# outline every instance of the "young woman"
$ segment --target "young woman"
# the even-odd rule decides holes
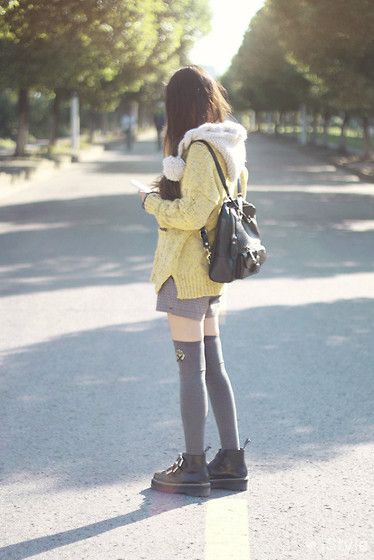
[[[199,229],[206,226],[210,245],[214,242],[215,228],[222,203],[226,195],[211,154],[205,144],[195,140],[206,140],[212,147],[222,168],[231,196],[237,196],[237,180],[240,179],[242,194],[246,196],[248,175],[245,148],[246,130],[241,124],[227,118],[231,113],[225,89],[199,66],[189,65],[176,70],[166,86],[166,128],[163,146],[163,175],[156,180],[150,193],[140,193],[143,207],[147,213],[154,215],[158,223],[158,240],[150,279],[154,284],[157,295],[156,310],[166,312],[179,368],[180,388],[180,404],[186,449],[169,468],[155,473],[151,483],[153,488],[166,492],[175,492],[198,496],[208,496],[211,488],[224,488],[234,490],[246,490],[248,478],[243,449],[249,440],[240,448],[235,400],[223,357],[219,326],[219,315],[226,284],[212,281],[208,274],[208,264]],[[213,460],[207,465],[204,444],[205,421],[208,412],[208,394],[212,406],[220,437],[221,447]]]

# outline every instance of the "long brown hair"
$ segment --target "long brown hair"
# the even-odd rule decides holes
[[[227,99],[227,91],[219,82],[214,79],[201,67],[191,64],[178,69],[172,76],[166,86],[165,96],[166,118],[166,125],[163,143],[163,153],[164,157],[171,155],[177,156],[178,145],[187,130],[197,127],[206,122],[222,122],[232,113],[232,109]],[[161,198],[172,200],[181,197],[180,185],[179,181],[172,181],[161,175],[151,184],[157,188]]]

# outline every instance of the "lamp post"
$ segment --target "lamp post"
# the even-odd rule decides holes
[[[72,151],[71,160],[73,162],[79,162],[80,127],[79,104],[79,98],[75,91],[71,99],[70,115],[71,123],[71,153]]]

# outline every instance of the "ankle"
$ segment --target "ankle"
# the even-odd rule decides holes
[[[188,455],[190,457],[196,458],[205,456],[205,452],[203,451],[198,453],[194,452],[193,453],[189,451],[185,451],[184,453],[183,451],[183,455]]]

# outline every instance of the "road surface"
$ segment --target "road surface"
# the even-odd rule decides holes
[[[249,185],[247,199],[256,203],[263,240],[268,249],[268,259],[259,275],[229,285],[227,314],[222,318],[221,333],[226,365],[236,394],[241,442],[248,436],[253,442],[245,448],[251,483],[247,493],[212,492],[210,499],[165,494],[149,489],[153,472],[171,465],[184,447],[178,400],[178,371],[165,315],[154,310],[156,294],[149,278],[157,235],[156,221],[140,207],[140,199],[128,181],[133,177],[148,183],[161,172],[161,158],[152,139],[143,139],[129,155],[122,149],[98,152],[76,165],[0,194],[1,355],[1,512],[0,559],[86,560],[282,560],[368,560],[374,556],[373,532],[368,519],[373,519],[373,310],[374,284],[373,261],[373,185],[365,184],[290,143],[251,134],[248,143]],[[210,407],[206,436],[209,460],[220,443]]]

